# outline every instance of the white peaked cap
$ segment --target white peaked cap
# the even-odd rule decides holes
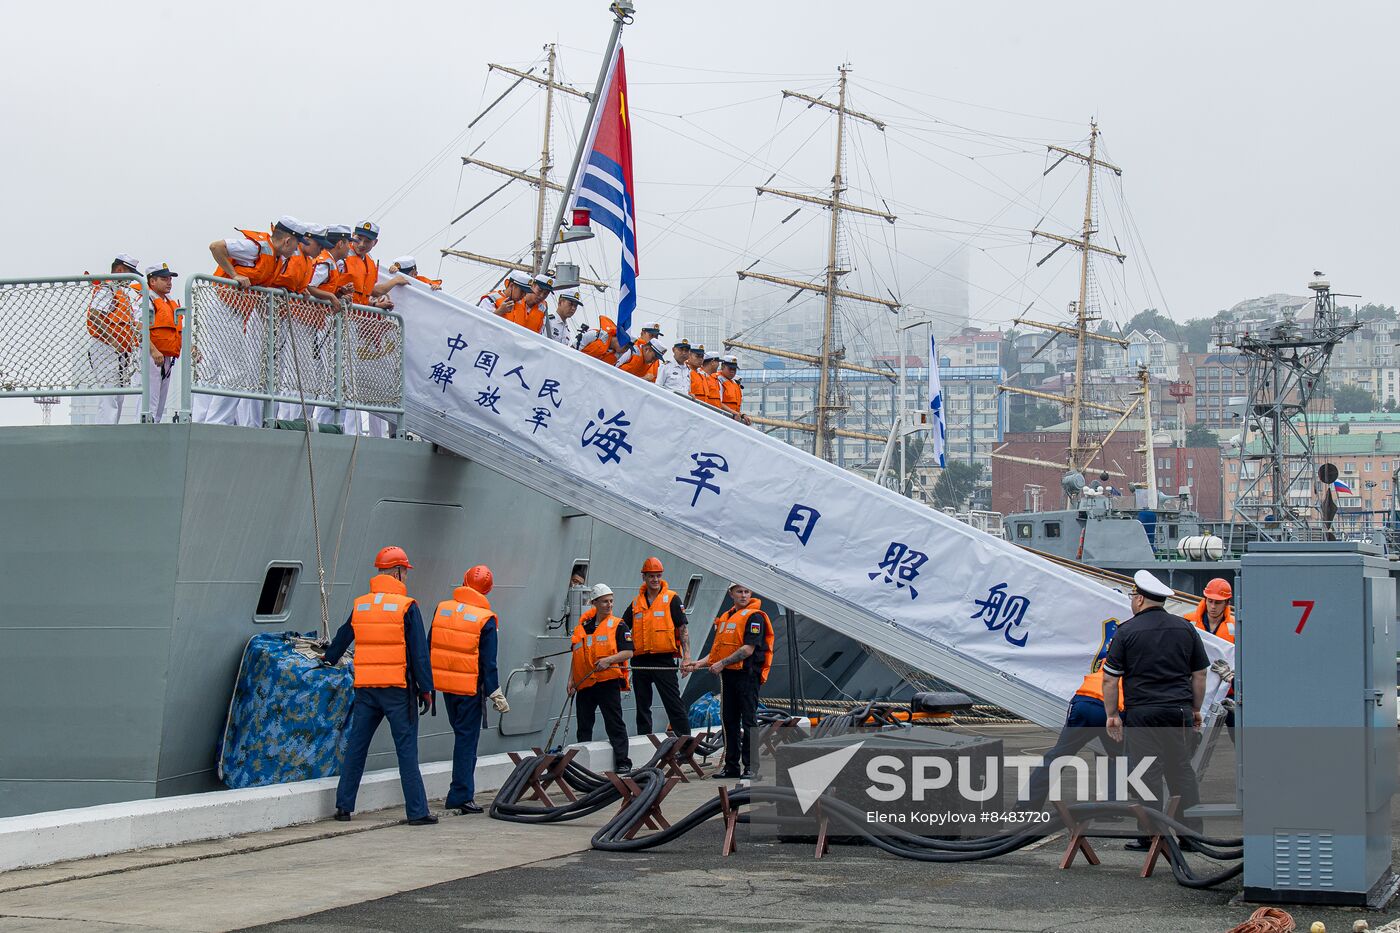
[[[1134,583],[1137,591],[1147,596],[1159,599],[1166,599],[1174,596],[1174,591],[1151,573],[1145,570],[1138,570],[1134,576]]]

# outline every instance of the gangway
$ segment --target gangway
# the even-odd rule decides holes
[[[1046,727],[1062,724],[1066,705],[1119,623],[1130,615],[1127,597],[725,416],[441,293],[400,285],[392,296],[406,323],[404,425],[408,431],[600,520],[736,581],[878,651]],[[1208,638],[1211,655],[1224,656],[1230,646]]]

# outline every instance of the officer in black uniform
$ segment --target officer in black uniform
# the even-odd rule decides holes
[[[1146,570],[1135,573],[1131,606],[1135,614],[1118,627],[1103,665],[1103,697],[1116,697],[1122,680],[1124,709],[1122,716],[1106,702],[1106,730],[1115,741],[1126,739],[1127,753],[1134,766],[1147,757],[1153,760],[1142,776],[1144,784],[1158,794],[1164,778],[1170,795],[1180,797],[1180,814],[1200,803],[1197,781],[1190,761],[1194,733],[1200,730],[1209,662],[1198,630],[1184,619],[1165,611],[1164,602],[1174,592]],[[1182,819],[1198,833],[1201,827],[1199,819]],[[1127,844],[1130,849],[1147,848],[1145,839]]]

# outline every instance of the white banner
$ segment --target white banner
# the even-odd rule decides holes
[[[734,553],[827,592],[945,650],[950,650],[1069,701],[1119,622],[1131,615],[1125,595],[1085,579],[958,521],[678,396],[438,292],[396,288],[392,295],[406,322],[406,406],[491,437],[507,447],[548,464],[569,482],[595,485],[676,523],[706,531]],[[1206,635],[1208,652],[1233,664],[1232,645]],[[819,620],[840,631],[840,618]]]

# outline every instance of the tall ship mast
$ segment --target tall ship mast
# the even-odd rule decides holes
[[[846,212],[880,218],[893,225],[897,218],[892,213],[848,202],[843,198],[847,189],[844,170],[847,120],[865,122],[884,132],[885,123],[871,115],[849,108],[847,99],[849,64],[838,67],[837,102],[784,89],[781,96],[806,101],[809,107],[821,107],[835,114],[836,123],[835,164],[828,198],[767,187],[767,183],[756,188],[759,195],[770,194],[797,202],[825,207],[830,213],[825,267],[822,283],[807,281],[752,271],[757,262],[736,272],[740,280],[751,279],[823,295],[824,304],[820,353],[812,355],[732,339],[724,341],[726,347],[760,352],[818,366],[818,387],[812,411],[813,423],[754,416],[751,420],[757,425],[801,431],[813,435],[813,454],[823,460],[834,461],[833,437],[846,437],[884,442],[886,436],[844,429],[841,418],[847,407],[839,373],[845,370],[893,378],[890,371],[846,362],[838,316],[838,301],[867,302],[898,312],[902,305],[893,295],[886,299],[841,288],[841,278],[851,270],[844,267],[840,235],[841,213]]]
[[[1066,407],[1070,415],[1070,433],[1064,463],[1057,463],[993,452],[992,456],[998,459],[1064,469],[1067,475],[1066,492],[1070,487],[1070,477],[1078,476],[1082,487],[1082,474],[1107,441],[1129,417],[1145,395],[1124,408],[1085,398],[1084,384],[1088,345],[1091,340],[1127,347],[1127,340],[1090,331],[1090,324],[1102,317],[1092,302],[1093,254],[1109,256],[1123,263],[1127,257],[1124,253],[1094,242],[1097,226],[1096,170],[1103,169],[1121,177],[1122,169],[1098,156],[1099,129],[1096,122],[1091,122],[1088,153],[1053,145],[1046,146],[1050,152],[1059,154],[1059,159],[1045,170],[1045,175],[1067,160],[1075,160],[1084,164],[1087,170],[1084,210],[1080,237],[1072,238],[1037,228],[1030,235],[1055,242],[1054,248],[1036,263],[1040,267],[1067,245],[1079,250],[1079,275],[1078,298],[1072,304],[1075,325],[1069,326],[1016,317],[1015,324],[1044,330],[1053,334],[1039,352],[1043,351],[1061,335],[1073,337],[1075,342],[1074,379],[1066,395],[1002,384],[1000,390],[1057,403]],[[1086,408],[1118,415],[1119,419],[1096,445],[1090,446],[1084,441],[1082,430],[1083,412]],[[1111,475],[1123,475],[1112,470]]]
[[[565,198],[564,186],[553,180],[554,109],[556,92],[563,99],[577,99],[592,103],[595,95],[558,80],[558,60],[556,44],[550,43],[544,47],[546,53],[543,76],[535,74],[533,67],[525,71],[495,63],[488,64],[488,70],[514,77],[516,81],[489,104],[468,126],[474,126],[524,83],[537,85],[544,93],[542,138],[538,170],[513,169],[475,156],[486,143],[482,144],[461,159],[463,165],[481,169],[506,178],[502,184],[452,219],[451,224],[456,224],[516,183],[522,182],[536,189],[533,236],[527,261],[524,256],[513,258],[487,255],[451,246],[441,250],[441,254],[504,270],[534,273],[545,271],[550,257],[551,246],[556,240],[548,235],[547,219],[550,193]],[[605,281],[581,277],[578,282],[602,291],[608,287]]]

